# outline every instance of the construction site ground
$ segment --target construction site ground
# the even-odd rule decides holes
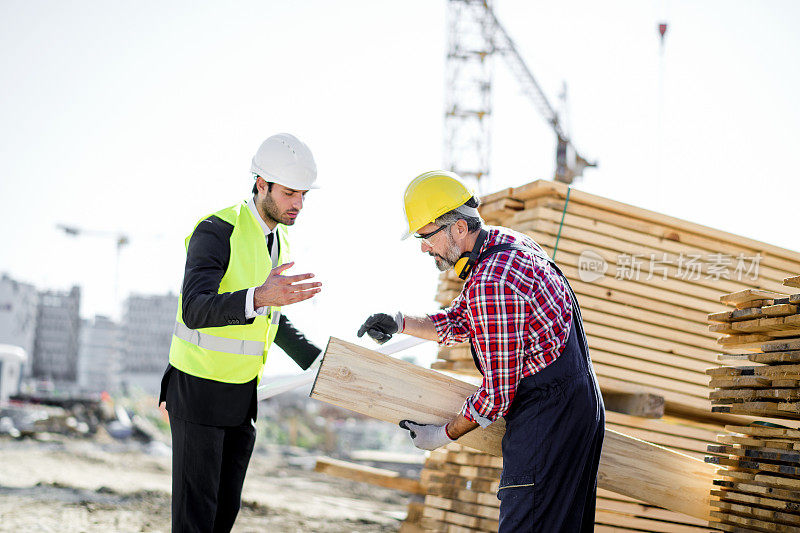
[[[142,445],[99,441],[95,439],[73,439],[58,434],[49,441],[0,439],[0,531],[75,532],[170,532],[170,460],[168,448],[147,451]],[[313,461],[311,457],[291,461],[279,452],[261,452],[253,456],[245,483],[242,508],[234,532],[396,532],[406,513],[408,495],[391,490],[330,477],[310,471]],[[305,461],[305,466],[290,464]]]

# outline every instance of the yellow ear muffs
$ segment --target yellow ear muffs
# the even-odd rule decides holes
[[[481,248],[488,236],[488,231],[481,229],[473,249],[469,252],[464,252],[457,261],[454,266],[454,270],[460,279],[466,279],[472,270],[479,255]]]
[[[461,279],[465,279],[471,269],[471,265],[469,259],[470,253],[463,253],[453,267],[456,273]]]

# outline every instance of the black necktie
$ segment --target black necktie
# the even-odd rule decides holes
[[[270,232],[267,236],[267,244],[268,252],[271,257],[272,251],[273,241],[274,237],[274,233]]]

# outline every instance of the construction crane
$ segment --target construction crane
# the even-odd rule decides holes
[[[493,61],[495,55],[501,56],[519,83],[523,91],[556,134],[557,139],[555,180],[569,184],[582,175],[585,168],[597,166],[577,152],[562,119],[553,107],[520,54],[516,45],[493,11],[490,0],[448,0],[449,36],[445,106],[445,167],[475,181],[480,191],[487,186],[490,173],[491,121],[491,96]]]
[[[99,230],[90,230],[62,224],[58,224],[55,226],[69,236],[78,237],[82,236],[104,238],[109,238],[114,240],[116,249],[114,287],[114,301],[115,305],[119,306],[119,281],[120,259],[122,249],[130,243],[130,239],[127,235],[121,232],[115,232]]]

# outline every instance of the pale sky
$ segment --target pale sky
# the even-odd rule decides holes
[[[252,183],[248,162],[262,139],[284,130],[304,139],[316,157],[322,190],[311,192],[291,236],[297,272],[312,271],[325,283],[322,293],[310,302],[285,308],[285,314],[321,346],[332,335],[351,340],[363,319],[373,311],[433,311],[437,270],[413,243],[398,241],[403,230],[402,191],[415,175],[441,166],[446,25],[444,0],[375,1],[219,2],[0,1],[0,213],[0,271],[43,288],[83,287],[82,315],[119,314],[114,298],[115,252],[111,237],[69,238],[54,228],[57,223],[129,235],[132,243],[121,252],[119,294],[177,292],[183,273],[183,239],[199,218],[248,196]],[[583,190],[789,248],[799,249],[792,198],[800,193],[794,159],[800,145],[800,107],[793,102],[800,93],[800,3],[788,1],[617,2],[497,0],[495,10],[553,103],[564,79],[569,83],[571,132],[580,151],[601,163],[576,186]],[[492,155],[493,190],[553,176],[555,138],[499,59],[495,65]],[[664,17],[669,24],[665,48],[661,171],[657,165],[659,52],[656,25]],[[287,371],[293,365],[278,356],[272,364]]]

